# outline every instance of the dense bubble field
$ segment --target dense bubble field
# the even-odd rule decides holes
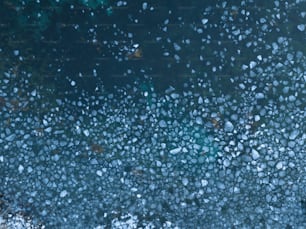
[[[283,34],[270,43],[265,43],[259,36],[268,31],[263,27],[267,19],[262,17],[259,33],[250,31],[247,35],[258,41],[255,45],[240,40],[237,30],[237,43],[242,42],[245,49],[251,47],[257,58],[241,66],[241,75],[232,75],[225,85],[216,85],[211,75],[205,74],[187,79],[179,85],[168,85],[164,90],[157,90],[156,84],[150,77],[108,89],[101,85],[93,92],[77,90],[61,94],[49,94],[42,88],[33,88],[31,84],[31,72],[16,73],[13,68],[4,70],[0,79],[0,181],[1,205],[0,224],[13,228],[14,220],[23,223],[25,228],[32,228],[29,224],[43,225],[47,228],[260,228],[306,228],[306,165],[305,134],[306,59],[304,53],[292,47],[292,39]],[[22,222],[18,217],[21,213],[30,217],[31,223]],[[71,87],[81,88],[76,82],[70,81]],[[298,31],[304,31],[302,24],[296,24]],[[209,23],[204,19],[203,24]]]

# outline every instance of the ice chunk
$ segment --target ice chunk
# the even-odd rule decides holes
[[[299,24],[297,27],[300,32],[301,30],[301,32],[305,30],[305,25],[303,24]]]
[[[181,147],[176,147],[178,148],[175,148],[171,150],[170,151],[171,154],[176,154],[180,152],[181,152],[182,147],[181,149]]]
[[[196,123],[200,125],[204,123],[203,122],[202,118],[198,116],[197,118],[196,116]]]
[[[83,133],[87,138],[89,136],[89,132],[86,128],[83,132]]]
[[[226,121],[225,123],[224,130],[227,132],[232,132],[234,128],[233,124],[229,121]]]
[[[204,98],[200,97],[198,99],[198,104],[203,104],[203,99]]]
[[[69,193],[65,190],[63,190],[62,192],[61,190],[60,197],[63,198]]]
[[[180,51],[181,50],[181,46],[179,44],[175,43],[173,43],[174,48],[176,51]]]
[[[255,98],[258,99],[263,99],[265,97],[263,93],[256,93]]]
[[[165,120],[161,120],[159,121],[159,125],[162,129],[163,128],[167,127],[167,124]]]
[[[201,182],[201,184],[203,187],[208,185],[208,181],[204,179],[202,179]]]
[[[296,129],[292,131],[289,136],[289,139],[292,140],[297,139],[295,138],[299,135],[299,131],[300,130]]]
[[[148,3],[147,2],[143,2],[142,7],[143,10],[146,10],[148,7]]]
[[[257,64],[255,61],[251,61],[249,65],[250,69],[254,68]]]
[[[24,169],[25,168],[21,165],[19,165],[18,168],[19,173],[22,173]]]
[[[8,141],[13,141],[15,139],[16,135],[17,134],[12,134],[10,135],[5,138],[7,142]]]
[[[254,149],[252,149],[251,155],[252,153],[252,158],[255,160],[257,160],[260,156],[258,151]]]
[[[101,177],[102,175],[102,171],[101,170],[97,170],[96,173],[97,175]]]
[[[208,21],[208,19],[207,18],[203,18],[201,21],[204,26]]]
[[[276,165],[277,170],[278,169],[282,169],[283,167],[283,163],[282,162],[278,162]]]
[[[187,186],[189,182],[187,178],[183,178],[182,181],[183,185],[186,186]]]
[[[260,119],[260,116],[259,115],[255,115],[254,118],[254,119],[257,123]]]

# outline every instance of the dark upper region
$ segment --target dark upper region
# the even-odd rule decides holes
[[[16,10],[16,1],[1,1],[0,6],[0,12],[2,16],[1,31],[1,40],[6,43],[1,59],[7,59],[7,64],[15,64],[28,72],[36,71],[50,82],[60,85],[65,85],[67,78],[83,82],[81,85],[95,85],[98,80],[108,84],[129,81],[147,76],[157,78],[165,83],[173,82],[180,78],[206,74],[215,80],[220,76],[239,75],[242,64],[247,64],[256,58],[252,49],[244,49],[241,55],[237,55],[237,47],[243,48],[249,40],[234,41],[225,30],[225,22],[230,30],[233,26],[242,32],[257,24],[240,23],[242,19],[235,9],[240,6],[234,1],[228,1],[225,9],[221,6],[224,1],[172,0],[164,1],[152,1],[146,1],[149,9],[143,10],[143,1],[129,1],[127,6],[119,6],[113,5],[113,13],[108,16],[104,9],[98,8],[93,10],[77,4],[73,9],[67,3],[56,7],[45,3],[22,7]],[[259,18],[265,15],[264,11],[260,11],[258,7],[265,7],[254,1],[248,1],[247,8],[253,16]],[[261,36],[266,42],[274,31],[280,30],[280,26],[270,28],[272,32]],[[23,58],[23,62],[12,54],[14,50],[19,50]],[[204,28],[201,21],[204,17],[208,19],[208,25]],[[234,20],[220,20],[223,15],[227,15]],[[196,28],[202,28],[203,32],[199,33]],[[41,13],[39,20],[34,16]],[[256,18],[252,18],[249,23],[254,22]],[[214,70],[212,66],[221,67]],[[255,36],[257,30],[253,29]],[[155,7],[151,12],[150,7]],[[12,58],[6,58],[9,54]],[[223,13],[228,10],[228,14]],[[210,43],[206,43],[209,38]],[[230,59],[235,56],[235,60]],[[218,24],[217,28],[214,24]]]

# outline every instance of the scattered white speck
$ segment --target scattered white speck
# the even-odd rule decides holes
[[[98,176],[102,176],[102,171],[101,170],[97,170],[96,173]]]

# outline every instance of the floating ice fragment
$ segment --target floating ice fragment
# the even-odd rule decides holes
[[[187,178],[183,178],[182,181],[183,185],[186,186],[187,186],[189,182]]]
[[[221,189],[225,189],[225,185],[223,183],[219,182],[217,182],[217,187]]]
[[[260,120],[260,116],[259,115],[255,115],[254,119],[256,122]]]
[[[101,177],[102,175],[102,171],[101,170],[97,170],[96,173],[97,175]]]
[[[242,66],[243,71],[244,70],[248,69],[248,66],[244,64]]]
[[[178,51],[182,50],[181,49],[181,46],[179,44],[175,43],[173,45],[175,50]]]
[[[49,125],[48,124],[47,120],[43,119],[43,125],[45,126]]]
[[[143,2],[142,7],[143,10],[146,10],[148,6],[148,3],[147,2]]]
[[[76,84],[76,82],[75,81],[71,81],[70,85],[71,83],[71,86],[75,86]]]
[[[203,104],[203,99],[204,98],[200,97],[198,99],[198,104]]]
[[[292,140],[297,139],[295,138],[299,135],[299,131],[300,130],[296,129],[292,131],[289,136],[289,139]]]
[[[233,124],[229,121],[226,121],[225,123],[224,130],[227,132],[232,132],[234,128]]]
[[[37,94],[37,91],[35,90],[34,89],[31,93],[31,94],[34,98]]]
[[[69,193],[65,190],[63,190],[62,192],[61,190],[60,197],[63,198]]]
[[[175,99],[179,98],[179,94],[175,93],[172,93],[171,96],[174,100]]]
[[[201,21],[204,26],[208,21],[208,19],[207,18],[203,18]]]
[[[19,173],[22,173],[24,169],[25,168],[21,165],[19,165],[18,169]]]
[[[16,135],[17,134],[12,134],[8,136],[4,139],[7,141],[13,141],[15,139]]]
[[[183,148],[179,147],[177,148],[175,148],[171,150],[170,151],[171,154],[176,154],[182,151],[180,150]]]
[[[258,151],[254,149],[252,149],[251,155],[252,153],[252,158],[255,160],[257,160],[260,156]]]
[[[300,32],[301,30],[301,32],[305,30],[305,25],[303,24],[299,24],[297,27]]]
[[[226,158],[223,162],[223,164],[226,168],[227,167],[230,165],[230,161],[227,159]]]
[[[203,186],[207,186],[208,185],[208,181],[204,179],[201,180],[201,185]]]
[[[282,162],[278,162],[276,165],[277,170],[278,169],[282,169],[283,167],[283,163]]]
[[[196,123],[200,125],[204,124],[203,123],[203,122],[202,118],[198,116],[197,118],[196,116]]]
[[[52,127],[49,127],[45,129],[45,132],[50,133],[52,131]]]
[[[28,167],[27,170],[28,173],[31,173],[33,171],[32,167]]]
[[[83,131],[83,133],[87,138],[89,135],[89,131],[87,129]]]
[[[256,93],[255,98],[258,99],[263,99],[265,97],[263,93]]]
[[[159,121],[159,125],[162,129],[163,128],[167,127],[167,123],[163,120],[161,120]]]
[[[255,61],[251,61],[249,65],[250,69],[254,68],[257,64]]]

